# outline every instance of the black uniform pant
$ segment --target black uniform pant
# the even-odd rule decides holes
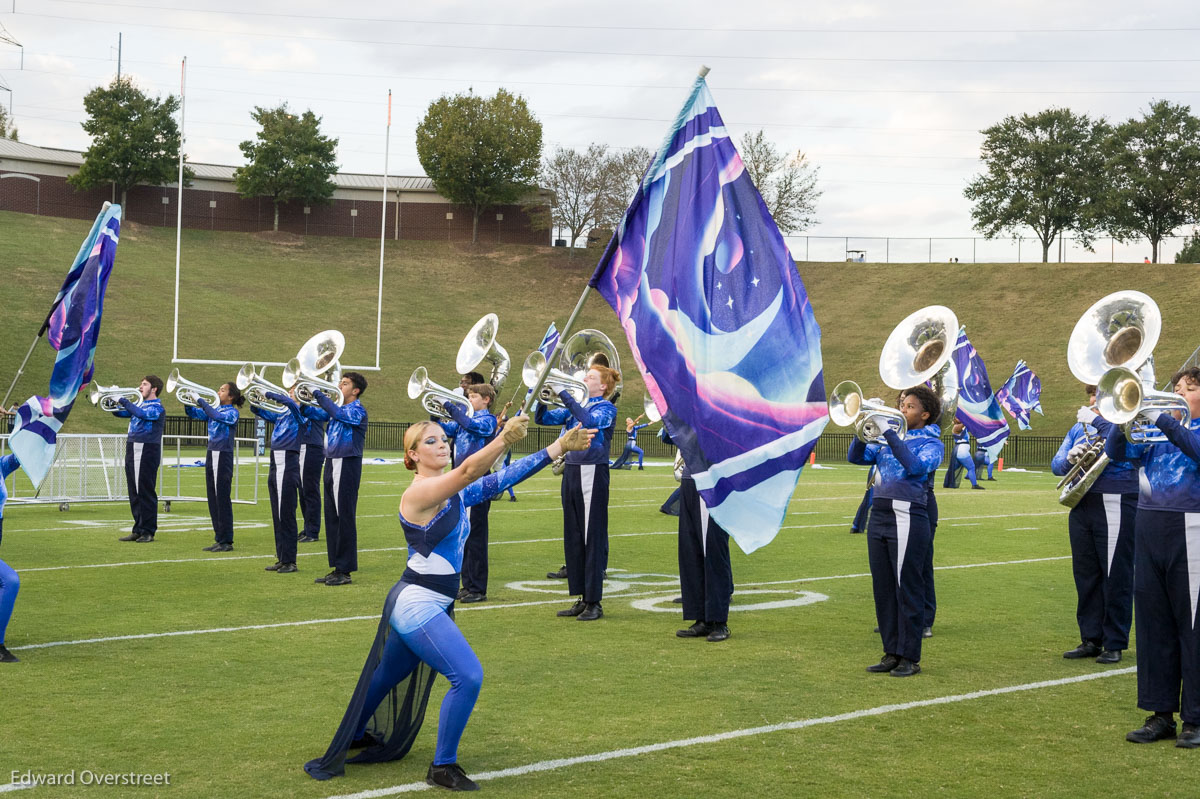
[[[321,526],[321,477],[324,460],[323,446],[319,445],[302,444],[300,451],[301,488],[300,503],[304,524],[300,534],[314,538],[319,538]]]
[[[926,585],[923,571],[930,543],[930,529],[926,508],[910,502],[877,497],[873,501],[868,530],[868,550],[877,621],[885,653],[896,655],[915,662],[920,661]]]
[[[464,555],[461,573],[462,587],[469,592],[483,594],[487,594],[488,576],[488,545],[490,500],[473,506],[469,510],[470,531],[464,547]]]
[[[127,441],[125,464],[129,499],[133,520],[132,532],[141,535],[154,535],[157,529],[158,499],[156,488],[159,466],[161,462],[161,444]]]
[[[271,505],[277,560],[281,563],[295,563],[297,551],[297,532],[296,509],[300,484],[299,452],[295,450],[271,450],[269,473],[269,492]]]
[[[231,498],[234,456],[232,451],[217,451],[209,450],[206,455],[205,472],[207,501],[216,543],[232,545],[233,541],[233,522]]]
[[[1198,579],[1189,576],[1189,560],[1200,563],[1200,513],[1138,510],[1135,524],[1135,616],[1138,634],[1137,661],[1138,707],[1151,712],[1178,712],[1185,723],[1200,724],[1200,631],[1197,627]]]
[[[938,509],[935,495],[931,488],[927,494],[926,512],[929,522],[929,543],[922,571],[925,586],[923,623],[924,627],[932,627],[935,620],[937,607],[935,586],[934,558],[934,543],[938,521]]]
[[[584,602],[597,603],[602,600],[604,572],[607,568],[609,542],[608,535],[609,468],[607,464],[569,464],[565,466],[561,484],[561,494],[564,516],[564,551],[570,595],[581,595]]]
[[[1074,580],[1077,591],[1077,618],[1081,640],[1099,645],[1106,650],[1123,650],[1127,648],[1133,611],[1135,527],[1137,494],[1096,493],[1088,492],[1070,512],[1068,522]]]
[[[681,500],[678,532],[678,557],[682,599],[683,618],[715,624],[726,624],[734,587],[731,568],[728,533],[710,517],[692,478],[686,476],[681,483]]]
[[[357,570],[357,544],[356,509],[362,470],[362,456],[327,458],[325,462],[324,479],[324,505],[328,562],[331,569],[347,574]]]

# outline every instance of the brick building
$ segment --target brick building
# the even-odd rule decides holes
[[[0,137],[0,210],[92,220],[104,201],[119,201],[110,187],[78,191],[65,182],[82,164],[82,152],[40,147]],[[307,207],[297,202],[280,204],[279,230],[298,234],[378,238],[381,230],[383,175],[340,173],[333,177],[336,187],[332,204]],[[271,230],[275,211],[269,198],[242,199],[234,189],[233,166],[188,163],[195,174],[191,187],[184,187],[182,225],[186,228],[244,232]],[[471,209],[451,203],[437,193],[428,177],[388,176],[387,231],[388,238],[470,241],[472,228]],[[479,241],[492,243],[549,244],[549,232],[533,230],[527,213],[518,205],[505,205],[486,210],[479,220]],[[166,186],[138,186],[128,192],[126,220],[154,226],[175,226],[178,188],[173,184]]]

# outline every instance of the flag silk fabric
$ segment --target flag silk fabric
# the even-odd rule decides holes
[[[119,238],[121,209],[119,205],[106,203],[81,247],[56,298],[39,335],[48,331],[48,340],[57,353],[51,374],[48,396],[33,396],[18,409],[9,444],[35,487],[40,486],[53,461],[56,438],[72,407],[80,388],[92,379],[95,347],[99,335],[105,290],[113,266]]]
[[[959,374],[959,396],[955,418],[963,423],[992,460],[997,456],[1010,432],[999,403],[993,395],[986,369],[982,359],[969,341],[964,328],[960,329],[952,358]]]
[[[1018,424],[1020,430],[1031,430],[1030,418],[1033,411],[1044,415],[1040,402],[1041,381],[1021,359],[1016,366],[1012,375],[1008,380],[996,393],[996,398],[1002,408],[1008,412]]]
[[[646,385],[710,513],[747,554],[771,541],[778,531],[803,466],[827,421],[818,325],[804,287],[784,241],[736,151],[703,79],[699,79],[659,150],[590,282],[614,308]]]
[[[558,344],[560,335],[554,322],[551,322],[547,329],[542,342],[537,349],[548,359]]]

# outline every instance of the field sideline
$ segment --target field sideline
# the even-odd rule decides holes
[[[564,583],[544,578],[562,562],[557,479],[543,472],[518,489],[518,501],[493,503],[489,601],[457,609],[459,623],[485,666],[485,686],[460,748],[460,761],[490,795],[501,796],[921,796],[1076,796],[1097,791],[1195,796],[1195,754],[1166,745],[1133,746],[1122,739],[1145,715],[1136,709],[1132,651],[1116,668],[1061,659],[1077,641],[1064,509],[1056,503],[1050,474],[1006,471],[983,492],[938,490],[942,521],[935,541],[939,614],[917,678],[899,680],[862,671],[879,657],[863,537],[846,533],[862,489],[864,470],[844,464],[805,471],[778,539],[750,557],[734,552],[735,593],[729,642],[677,640],[675,521],[656,510],[675,484],[665,463],[613,476],[610,571],[602,621],[584,624],[553,616],[567,602]],[[410,756],[396,763],[349,767],[345,778],[317,784],[300,767],[327,746],[366,655],[384,595],[402,570],[405,551],[394,508],[410,474],[393,463],[366,467],[360,507],[360,569],[352,586],[328,588],[311,582],[326,571],[322,544],[302,546],[297,575],[266,574],[273,552],[268,505],[235,506],[235,551],[222,556],[202,552],[212,536],[203,504],[175,503],[153,545],[121,544],[114,539],[129,525],[127,506],[116,504],[6,507],[3,556],[23,577],[7,644],[23,661],[0,669],[5,731],[0,747],[0,785],[30,773],[170,773],[170,787],[118,788],[120,796],[383,796],[421,788],[434,745],[437,712],[431,712]],[[88,796],[115,789],[75,784],[34,786],[19,796]],[[432,702],[435,708],[447,685],[439,679]]]

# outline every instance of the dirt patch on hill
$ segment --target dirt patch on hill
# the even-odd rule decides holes
[[[252,234],[252,238],[272,244],[284,246],[299,246],[304,244],[304,237],[298,234],[282,231],[261,231]]]

